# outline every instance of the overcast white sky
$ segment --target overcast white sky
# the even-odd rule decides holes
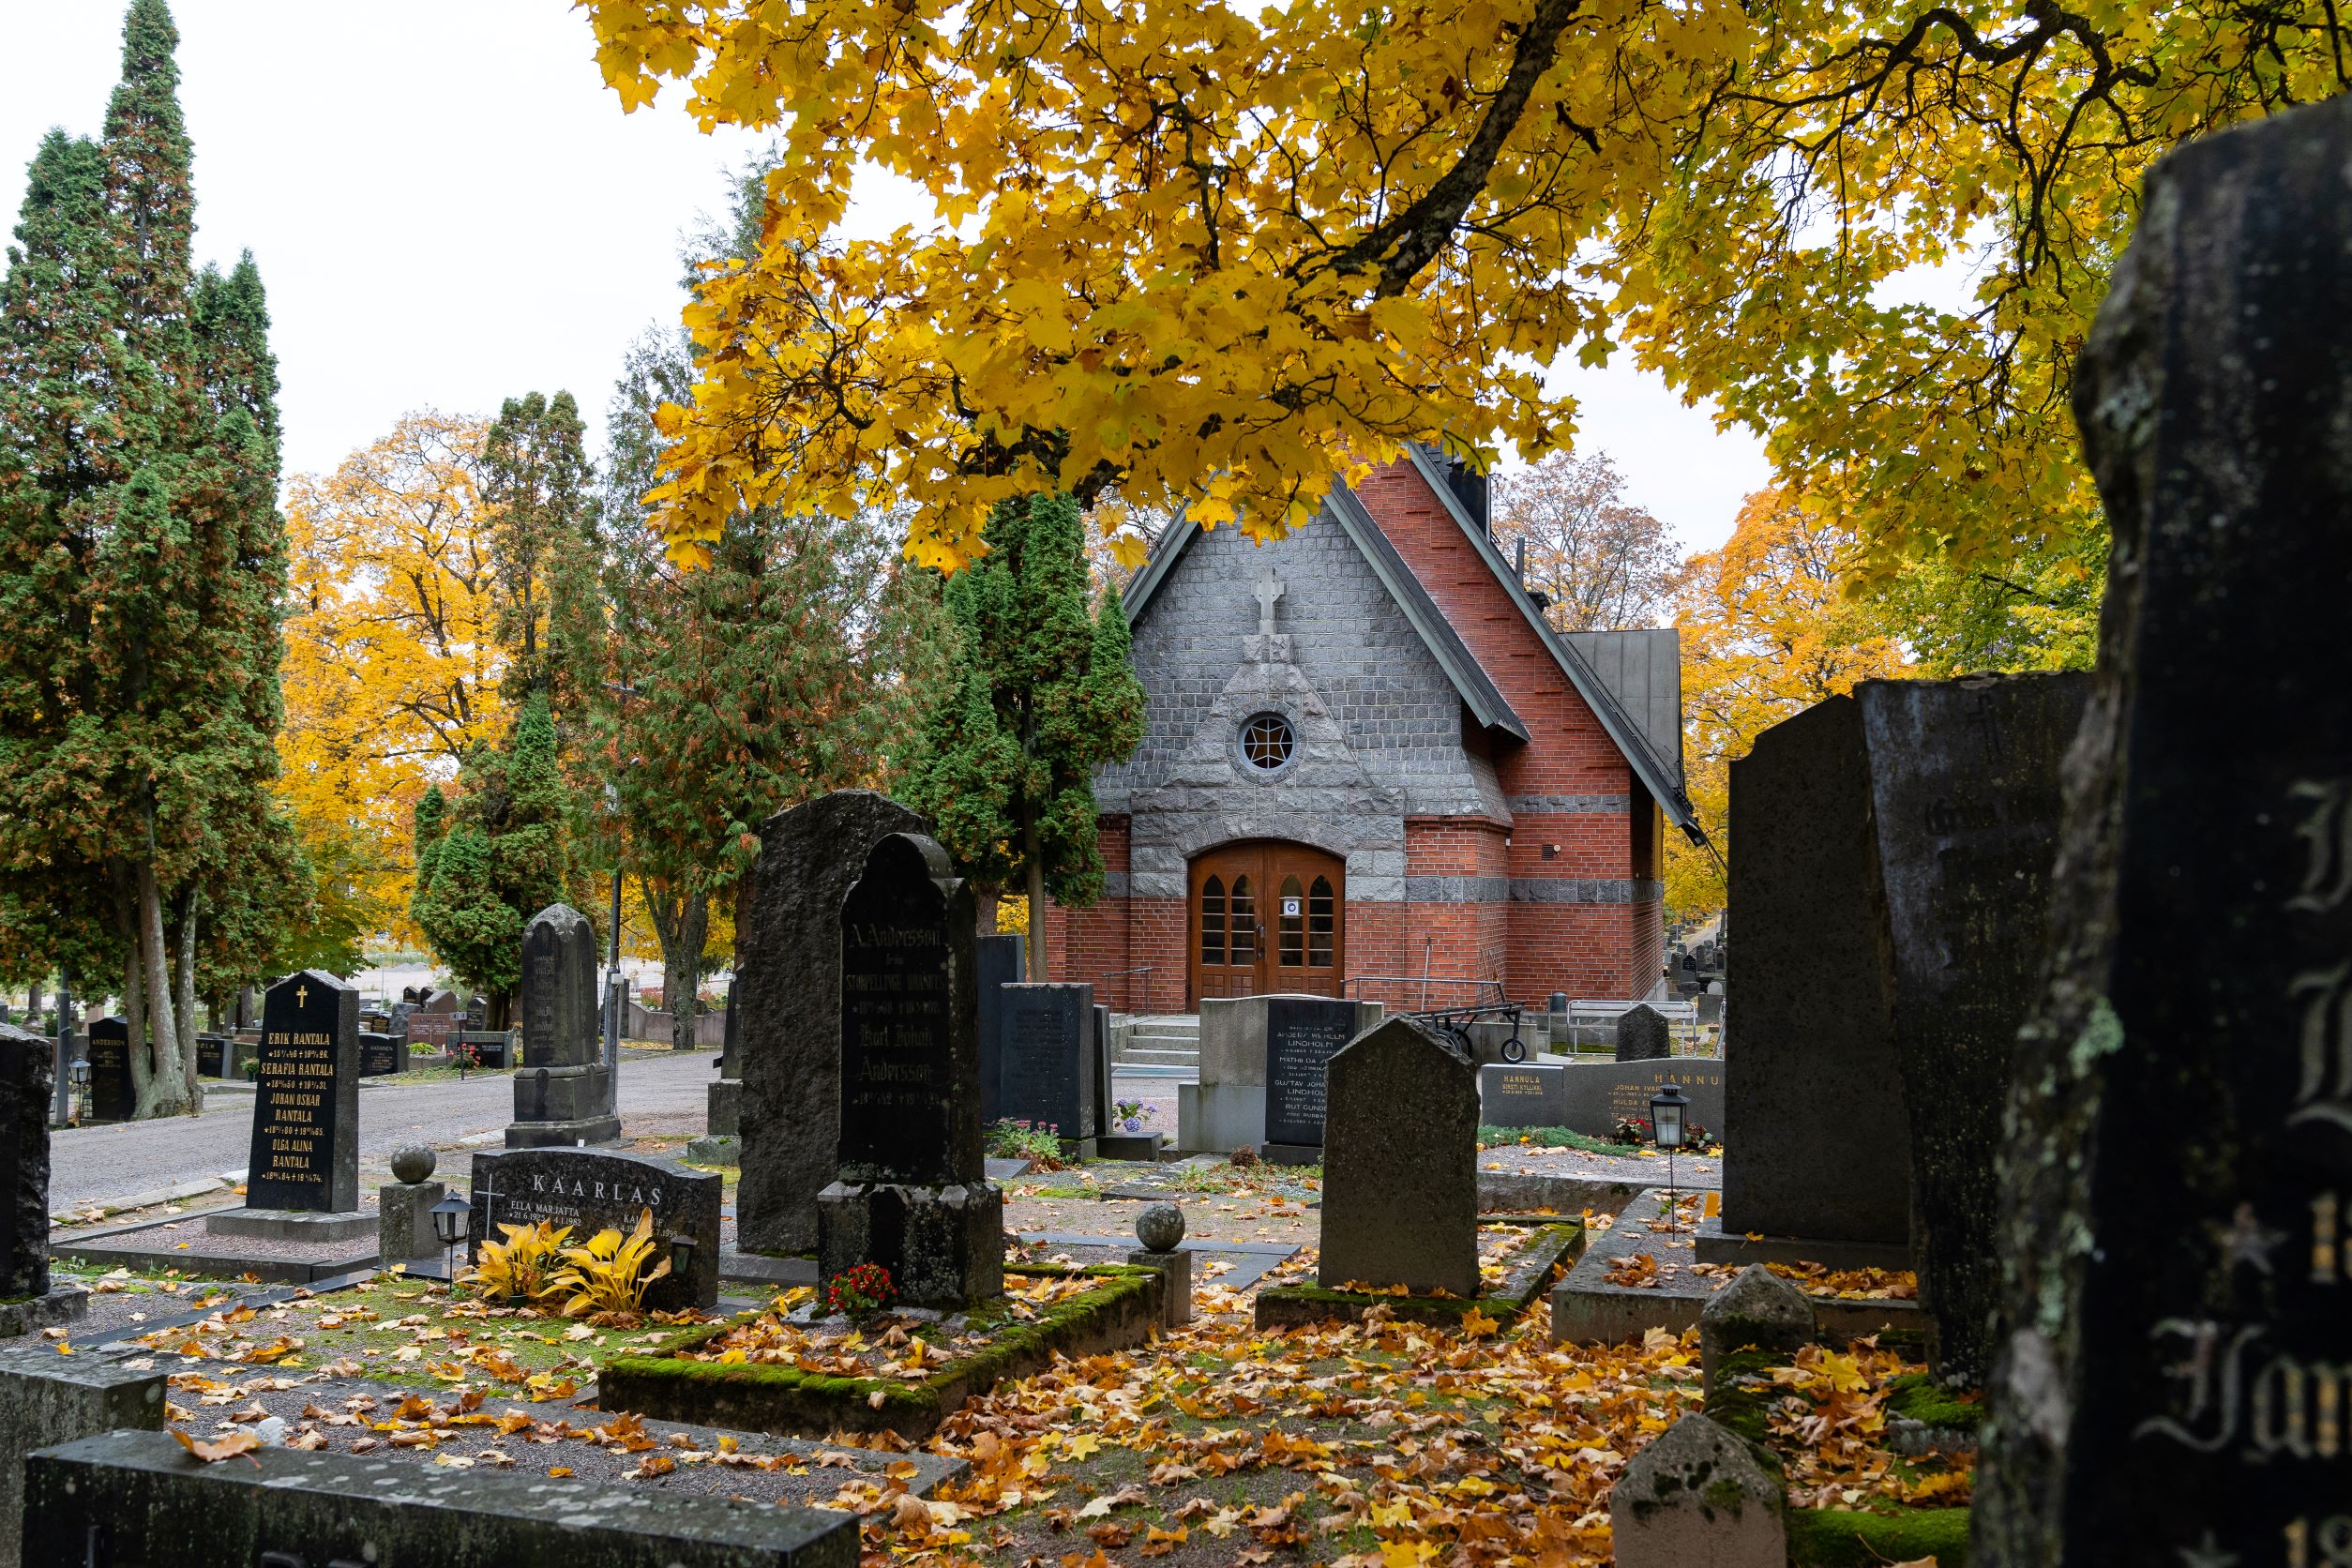
[[[490,414],[506,395],[568,387],[597,430],[626,344],[650,323],[676,320],[679,231],[726,205],[725,170],[741,163],[755,143],[741,133],[706,137],[670,104],[625,116],[595,69],[587,24],[562,0],[408,0],[384,7],[302,0],[173,0],[181,33],[182,99],[194,143],[199,258],[230,263],[252,249],[270,293],[290,471],[325,471],[414,408]],[[1607,450],[1629,477],[1634,498],[1665,519],[1690,550],[1726,537],[1741,497],[1769,478],[1760,445],[1745,435],[1718,436],[1704,410],[1684,409],[1662,383],[1622,366],[1562,376],[1582,400],[1580,446]],[[113,0],[0,0],[0,210],[12,230],[28,162],[49,126],[95,135],[118,70],[121,7]],[[884,231],[912,216],[874,201],[872,219]]]

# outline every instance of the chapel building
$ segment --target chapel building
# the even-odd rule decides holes
[[[1125,593],[1137,672],[1147,697],[1145,735],[1130,761],[1102,769],[1095,781],[1107,890],[1093,909],[1046,912],[1049,969],[1055,979],[1093,982],[1098,1000],[1130,1012],[1193,1012],[1202,998],[1280,992],[1356,995],[1411,1010],[1568,996],[1619,1001],[1648,996],[1662,972],[1663,835],[1666,822],[1698,839],[1681,769],[1679,634],[1668,629],[1560,634],[1487,532],[1485,479],[1419,446],[1352,490],[1337,486],[1313,524],[1259,546],[1234,529],[1172,525]]]

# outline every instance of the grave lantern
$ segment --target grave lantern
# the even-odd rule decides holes
[[[448,1252],[447,1268],[453,1284],[456,1277],[454,1249],[467,1239],[470,1229],[471,1205],[470,1200],[452,1192],[429,1210],[436,1237]]]
[[[1674,1206],[1676,1199],[1675,1155],[1685,1140],[1685,1117],[1690,1102],[1671,1081],[1650,1099],[1653,1135],[1656,1145],[1669,1155],[1669,1190],[1667,1222],[1670,1227],[1676,1224]]]
[[[69,1069],[70,1080],[79,1102],[81,1119],[87,1120],[90,1114],[90,1091],[91,1066],[87,1058],[73,1060]]]
[[[685,1280],[690,1278],[697,1244],[692,1236],[684,1232],[671,1235],[669,1241],[671,1273],[672,1279]]]

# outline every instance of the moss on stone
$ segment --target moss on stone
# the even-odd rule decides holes
[[[1311,1284],[1261,1289],[1257,1297],[1256,1326],[1260,1329],[1291,1326],[1334,1317],[1356,1320],[1373,1307],[1386,1305],[1398,1319],[1442,1324],[1455,1324],[1473,1308],[1500,1322],[1519,1315],[1539,1297],[1557,1265],[1579,1256],[1586,1239],[1582,1223],[1539,1217],[1528,1222],[1542,1227],[1522,1247],[1504,1291],[1472,1298],[1401,1295],[1390,1293],[1344,1291]],[[1520,1217],[1482,1216],[1481,1224],[1517,1223]]]
[[[1884,1404],[1890,1413],[1916,1421],[1938,1430],[1975,1432],[1984,1417],[1983,1397],[1968,1400],[1937,1381],[1929,1373],[1912,1373],[1890,1381]]]
[[[1787,1516],[1791,1568],[1881,1568],[1882,1564],[1933,1558],[1940,1568],[1967,1568],[1970,1510],[1965,1508],[1920,1509],[1886,1514],[1826,1510],[1791,1509]]]
[[[1706,1416],[1755,1446],[1767,1446],[1769,1438],[1769,1408],[1773,1392],[1769,1368],[1786,1364],[1787,1357],[1750,1347],[1720,1357],[1705,1406]]]

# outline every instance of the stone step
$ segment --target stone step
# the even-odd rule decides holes
[[[1146,1065],[1156,1065],[1199,1067],[1199,1051],[1164,1048],[1131,1048],[1118,1058],[1118,1065],[1123,1068]]]

